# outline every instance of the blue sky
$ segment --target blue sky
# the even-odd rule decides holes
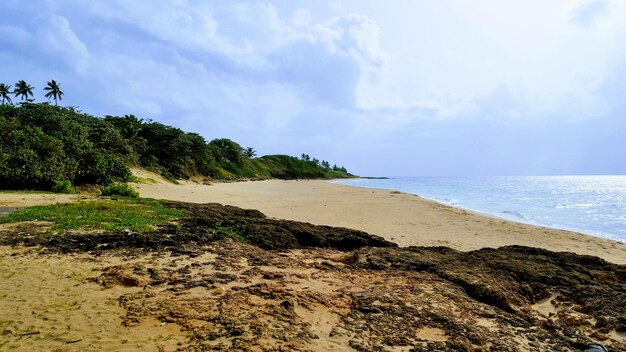
[[[3,0],[0,6],[0,82],[11,84],[23,78],[35,87],[37,100],[43,100],[43,87],[50,78],[59,81],[65,93],[62,103],[99,116],[133,114],[202,134],[205,138],[228,137],[263,154],[284,153],[298,156],[304,152],[343,166],[360,175],[532,175],[555,174],[626,174],[626,2],[618,0],[430,1],[407,0],[293,1],[256,2],[181,0],[172,1],[82,0]]]

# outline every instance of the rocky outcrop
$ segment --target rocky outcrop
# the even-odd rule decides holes
[[[495,307],[505,317],[522,326],[539,326],[552,332],[552,337],[543,337],[556,345],[565,344],[574,350],[591,346],[599,339],[608,338],[608,334],[626,334],[626,266],[609,263],[600,258],[563,252],[554,252],[542,249],[517,246],[509,246],[496,249],[489,248],[468,252],[462,252],[443,247],[417,247],[388,249],[366,248],[357,251],[345,261],[351,266],[367,270],[393,272],[423,272],[431,274],[460,287],[467,296],[478,302]],[[542,302],[549,310],[545,314],[548,320],[537,320],[537,312],[532,309]]]
[[[120,285],[141,288],[118,299],[127,312],[123,320],[128,327],[138,326],[147,319],[176,324],[189,333],[188,344],[181,347],[182,351],[224,350],[303,351],[335,350],[340,351],[593,351],[620,351],[624,349],[624,268],[593,258],[521,247],[509,247],[464,253],[442,248],[364,248],[351,252],[323,249],[269,251],[237,241],[219,241],[211,244],[198,257],[176,256],[162,258],[159,266],[151,256],[135,257],[127,264],[103,268],[102,274],[92,279],[105,287]]]
[[[181,220],[179,232],[188,233],[197,233],[222,229],[228,234],[228,232],[264,249],[324,248],[332,248],[340,250],[352,250],[363,247],[397,247],[395,243],[387,241],[381,237],[356,230],[337,227],[314,225],[309,223],[268,218],[259,211],[212,203],[208,204],[174,203],[167,203],[172,207],[183,209],[187,212],[187,216]]]
[[[186,215],[174,223],[162,224],[153,231],[139,233],[126,230],[104,231],[71,231],[55,234],[30,233],[26,231],[10,234],[0,237],[0,244],[10,245],[15,244],[40,245],[52,250],[57,250],[62,252],[107,250],[114,249],[142,249],[153,250],[168,249],[178,251],[188,248],[198,248],[215,241],[230,238],[240,239],[265,249],[326,248],[331,248],[345,251],[352,250],[367,246],[372,247],[396,247],[397,244],[387,241],[381,237],[356,230],[338,227],[322,226],[301,222],[268,218],[259,211],[212,203],[202,204],[166,202],[167,206],[185,210]]]

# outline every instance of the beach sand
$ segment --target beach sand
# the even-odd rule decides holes
[[[267,251],[239,241],[225,240],[202,247],[182,243],[175,251],[125,248],[64,254],[44,247],[0,246],[0,313],[0,350],[25,351],[114,351],[239,350],[352,351],[356,350],[415,351],[446,350],[447,346],[463,346],[478,351],[522,350],[527,351],[562,350],[571,343],[562,331],[578,329],[581,341],[601,343],[613,349],[626,347],[626,336],[614,319],[622,302],[624,273],[621,268],[592,259],[514,249],[480,251],[466,255],[442,248],[403,249],[393,248],[365,248],[349,252],[320,248]],[[412,195],[332,184],[326,181],[271,181],[173,185],[159,179],[151,184],[134,184],[144,197],[203,203],[213,202],[258,209],[272,217],[353,228],[377,234],[402,245],[446,246],[466,250],[515,244],[594,255],[616,263],[626,263],[626,245],[571,232],[524,225],[438,204]],[[0,194],[0,206],[11,207],[80,200],[74,195]],[[52,224],[40,221],[0,225],[0,236],[24,233],[43,234]],[[589,308],[601,300],[610,314]],[[603,328],[595,314],[618,327]]]
[[[6,208],[25,207],[39,205],[46,205],[60,203],[65,203],[89,198],[89,197],[78,195],[43,193],[18,193],[20,192],[12,193],[7,192],[5,193],[0,193],[0,208]]]
[[[263,181],[228,183],[217,183],[210,185],[187,183],[177,185],[162,183],[133,185],[143,197],[198,203],[220,203],[259,210],[271,217],[309,222],[320,225],[328,225],[352,228],[379,235],[402,246],[446,246],[465,251],[489,247],[495,248],[508,245],[519,245],[544,248],[555,251],[566,251],[587,255],[593,255],[618,264],[626,264],[626,244],[618,242],[573,232],[528,225],[505,220],[444,205],[412,195],[379,189],[370,189],[340,185],[320,180],[292,181],[271,180]]]

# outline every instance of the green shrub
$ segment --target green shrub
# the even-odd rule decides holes
[[[75,194],[80,193],[73,186],[72,188],[71,182],[68,180],[64,180],[60,181],[55,181],[54,185],[51,189],[52,192],[57,193]]]
[[[101,119],[81,113],[72,108],[66,108],[43,104],[23,103],[18,106],[8,105],[0,105],[0,184],[7,188],[33,188],[43,190],[50,189],[57,180],[68,180],[74,184],[125,182],[131,174],[123,161],[132,154],[132,149],[114,126]]]
[[[115,181],[128,182],[131,174],[127,166],[123,163],[121,159],[107,151],[92,149],[82,152],[79,158],[80,166],[76,174],[76,180],[82,183],[91,183],[109,185]]]
[[[106,186],[101,188],[101,194],[104,196],[109,196],[116,195],[134,198],[139,198],[139,193],[133,189],[133,188],[126,184],[118,184],[116,185]]]

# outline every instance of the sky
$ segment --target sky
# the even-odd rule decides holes
[[[0,5],[0,83],[13,84],[22,78],[35,87],[36,100],[45,102],[43,87],[51,78],[59,82],[65,94],[61,103],[98,116],[132,114],[213,138],[231,138],[245,147],[252,146],[260,154],[307,154],[345,167],[362,176],[422,176],[626,174],[626,0],[465,0],[227,1],[178,0],[1,0]]]

